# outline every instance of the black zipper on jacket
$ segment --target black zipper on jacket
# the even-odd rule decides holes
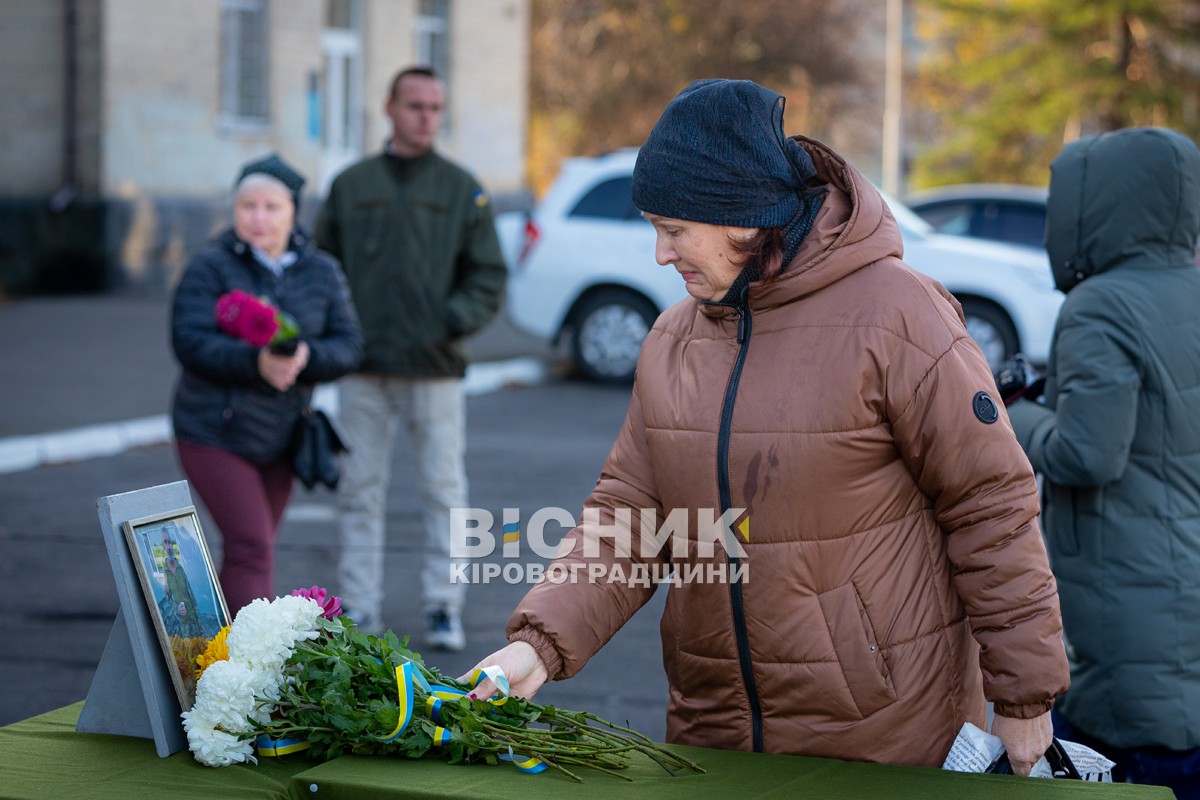
[[[729,473],[729,451],[733,409],[752,331],[752,317],[748,302],[748,288],[743,288],[735,308],[738,313],[737,339],[739,348],[730,376],[723,403],[718,437],[717,464],[719,499],[722,515],[732,507]],[[750,651],[745,615],[743,594],[741,581],[731,579],[738,574],[740,559],[734,551],[727,551],[727,564],[730,569],[729,584],[734,629],[741,673],[751,714],[753,752],[762,752],[764,748],[762,716]]]

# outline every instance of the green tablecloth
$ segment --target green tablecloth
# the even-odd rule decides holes
[[[1168,788],[952,773],[941,770],[688,748],[678,748],[708,772],[671,777],[651,762],[635,761],[628,772],[631,782],[582,769],[583,784],[576,784],[551,771],[528,776],[506,766],[453,767],[434,759],[419,760],[346,757],[315,765],[298,756],[261,760],[259,765],[212,769],[197,764],[186,751],[160,760],[150,740],[79,733],[73,729],[82,704],[76,704],[0,729],[0,796],[7,798],[97,798],[127,800],[138,798],[260,798],[386,800],[401,798],[516,800],[569,797],[573,800],[610,799],[617,790],[623,798],[740,800],[752,797],[915,800],[948,800],[955,798],[1010,800],[1047,800],[1091,797],[1100,800],[1172,800]]]
[[[75,725],[83,704],[79,703],[0,728],[0,798],[49,798],[79,800],[129,800],[149,798],[210,800],[214,798],[288,799],[290,776],[314,765],[302,759],[262,760],[259,766],[238,765],[222,769],[207,768],[194,760],[188,750],[163,759],[157,756],[153,740],[76,732]]]

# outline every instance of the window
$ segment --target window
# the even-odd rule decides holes
[[[632,201],[632,177],[619,177],[606,180],[593,187],[570,211],[569,216],[617,220],[644,219]]]
[[[964,236],[971,235],[971,217],[974,209],[971,203],[964,201],[931,204],[920,208],[918,214],[939,232],[944,234]]]
[[[448,95],[450,90],[450,0],[420,0],[415,27],[416,41],[415,45],[416,63],[432,67],[440,77]],[[448,130],[450,125],[449,101],[447,97],[446,108],[443,115],[442,130]]]
[[[322,36],[324,88],[324,117],[322,127],[322,143],[325,148],[336,150],[353,150],[356,156],[361,143],[362,93],[363,78],[361,20],[362,12],[360,0],[327,0],[326,13],[327,27]]]
[[[267,24],[266,0],[221,0],[220,95],[220,115],[225,123],[262,125],[268,121],[269,111]]]
[[[449,78],[449,32],[450,27],[449,0],[420,0],[416,28],[416,54],[418,63],[432,66],[445,81]]]
[[[984,204],[977,209],[977,215],[973,227],[974,235],[984,238],[1017,243],[1039,248],[1044,247],[1045,215],[1044,206],[998,201]]]
[[[363,149],[363,66],[362,28],[363,9],[361,0],[326,0],[326,27],[320,36],[323,61],[321,78],[315,82],[319,88],[319,106],[312,111],[321,144],[320,185],[322,195],[334,176],[360,157]]]
[[[348,29],[352,30],[358,28],[358,17],[360,13],[357,0],[328,0],[326,7],[326,27],[336,29]]]

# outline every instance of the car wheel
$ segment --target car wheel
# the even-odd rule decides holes
[[[994,372],[1000,369],[1007,357],[1019,351],[1020,346],[1014,325],[1006,313],[999,308],[986,302],[968,300],[961,303],[966,321],[967,332],[976,341]]]
[[[629,291],[611,289],[600,291],[586,297],[580,302],[571,315],[571,352],[575,367],[585,376],[592,380],[615,383],[632,381],[643,341],[658,315],[652,304],[642,296]]]

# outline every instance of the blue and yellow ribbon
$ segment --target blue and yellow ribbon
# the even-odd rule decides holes
[[[468,682],[475,688],[486,679],[491,679],[497,688],[497,693],[487,700],[494,705],[502,705],[507,702],[510,691],[510,685],[502,669],[496,666],[487,666],[482,668],[477,668],[472,672]]]
[[[255,741],[255,751],[258,756],[269,757],[275,757],[303,751],[309,749],[311,745],[307,740],[291,738],[274,739],[265,734],[260,734]]]
[[[398,710],[398,719],[395,729],[385,737],[376,737],[385,742],[392,742],[405,731],[411,720],[413,703],[413,688],[414,682],[413,675],[415,671],[411,662],[407,662],[395,668],[395,672],[397,684]]]
[[[411,671],[411,679],[414,685],[422,689],[428,695],[431,691],[431,687],[423,675],[420,669],[415,667]]]
[[[430,688],[430,696],[445,701],[449,701],[453,702],[467,695],[466,691],[443,685],[437,684],[433,684]]]
[[[547,769],[547,765],[539,759],[532,757],[528,757],[513,753],[510,746],[508,753],[498,755],[499,759],[512,763],[515,768],[524,773],[529,774],[537,774]]]
[[[439,698],[431,695],[427,698],[425,707],[428,718],[435,723],[440,721],[441,711],[443,701]]]

